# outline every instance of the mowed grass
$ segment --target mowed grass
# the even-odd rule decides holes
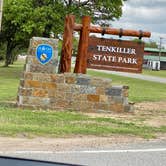
[[[129,100],[135,102],[152,101],[157,101],[166,100],[166,84],[153,82],[149,81],[146,81],[138,79],[126,77],[114,75],[113,74],[109,74],[101,72],[90,70],[88,72],[89,76],[90,75],[98,77],[108,78],[112,79],[113,86],[114,85],[125,85],[129,86]]]
[[[23,64],[22,62],[18,62],[14,64],[7,68],[3,67],[3,63],[0,64],[0,101],[13,100],[15,100],[17,95],[17,92],[19,84],[21,73],[23,70]]]
[[[109,136],[117,134],[130,135],[137,136],[145,138],[155,138],[157,133],[166,133],[166,127],[164,126],[158,128],[154,127],[143,126],[137,125],[133,123],[129,123],[111,118],[95,118],[85,115],[77,113],[71,112],[54,112],[38,111],[20,110],[16,108],[11,108],[0,106],[0,136],[19,136],[34,137],[38,136],[57,137],[69,137],[75,135],[88,135],[105,136]]]
[[[158,71],[151,70],[145,69],[147,70],[144,69],[142,74],[147,75],[161,77],[166,78],[166,70],[162,70]]]
[[[9,104],[5,104],[5,101],[15,101],[17,94],[21,72],[23,71],[23,63],[17,63],[8,68],[0,67],[0,136],[21,136],[32,137],[36,136],[59,137],[66,137],[80,135],[89,135],[104,136],[108,136],[116,134],[131,135],[139,136],[145,138],[153,138],[159,133],[166,133],[166,126],[157,127],[153,127],[142,125],[137,125],[136,123],[126,122],[123,120],[118,120],[110,117],[106,118],[92,117],[76,112],[62,112],[44,111],[26,110],[15,108]],[[165,99],[165,85],[156,83],[123,77],[96,72],[89,71],[89,74],[106,78],[111,78],[114,84],[122,84],[130,86],[130,100],[138,101],[142,101],[146,100],[149,101]]]

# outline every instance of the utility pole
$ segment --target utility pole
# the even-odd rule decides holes
[[[162,43],[162,39],[164,38],[160,37],[159,50],[159,64],[160,66],[161,53]],[[160,68],[160,67],[159,66],[159,68]]]
[[[3,4],[3,0],[0,0],[0,32],[1,30],[1,26],[2,18],[2,14]]]

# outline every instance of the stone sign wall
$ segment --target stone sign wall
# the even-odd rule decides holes
[[[26,61],[25,68],[25,72],[45,73],[55,73],[57,72],[58,60],[58,40],[49,38],[45,38],[33,37],[30,41],[30,45],[28,51],[28,55]],[[44,61],[41,61],[43,57],[42,56],[47,56],[47,46],[53,47],[52,48],[52,57],[49,59],[46,58]],[[43,50],[40,56],[40,52],[38,53],[37,51],[38,49],[42,49],[43,46]],[[41,63],[46,62],[48,63],[43,64]],[[41,56],[41,60],[39,59],[40,57]],[[38,54],[38,58],[37,55],[37,53]]]
[[[40,108],[47,109],[53,109],[70,110],[88,112],[109,112],[113,111],[117,112],[130,111],[131,107],[128,103],[128,87],[124,86],[111,86],[111,80],[107,80],[98,78],[93,78],[87,75],[79,74],[81,75],[69,73],[59,74],[44,74],[40,73],[25,72],[21,81],[19,91],[18,104],[19,106],[28,107]]]
[[[17,103],[19,107],[27,107],[48,109],[55,110],[68,110],[88,112],[110,112],[114,111],[117,112],[130,111],[132,108],[128,102],[128,87],[124,86],[112,86],[112,82],[110,79],[106,79],[93,77],[83,74],[66,73],[62,74],[56,74],[57,66],[57,40],[52,39],[34,38],[30,42],[29,54],[25,65],[25,69],[22,75],[18,92],[18,96]],[[51,59],[45,64],[41,64],[41,60],[45,61],[45,59],[40,59],[36,56],[47,57],[51,51],[49,46],[47,49],[47,46],[42,48],[43,44],[50,45],[53,49],[53,55]],[[40,50],[39,53],[37,52],[38,48]],[[45,49],[47,50],[45,53]]]

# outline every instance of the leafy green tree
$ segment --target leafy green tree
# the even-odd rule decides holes
[[[79,16],[82,15],[88,15],[92,16],[92,17],[94,21],[103,20],[113,20],[119,18],[122,14],[122,10],[123,0],[87,0],[62,0],[62,1],[69,12],[73,12]]]
[[[32,0],[5,0],[4,7],[3,19],[2,23],[1,42],[6,42],[6,55],[5,66],[7,66],[12,63],[13,50],[17,48],[28,47],[29,39],[33,36],[43,36],[48,37],[50,32],[52,31],[56,33],[60,33],[62,30],[62,26],[58,26],[63,24],[63,20],[61,15],[64,10],[62,5],[61,4],[57,4],[53,6],[47,3],[40,5],[36,3],[40,1]],[[59,9],[59,13],[55,12],[56,11],[58,11]]]
[[[18,48],[27,47],[29,42],[29,39],[33,36],[40,36],[49,37],[50,32],[54,32],[56,36],[63,31],[63,24],[65,15],[71,13],[75,15],[79,20],[82,15],[90,15],[92,18],[92,22],[102,24],[102,20],[106,21],[107,20],[114,20],[119,18],[122,14],[122,10],[123,0],[64,0],[5,0],[4,3],[3,15],[2,24],[2,31],[0,35],[1,39],[1,42],[6,43],[6,57],[5,66],[11,65],[12,57],[12,53],[14,49]]]
[[[154,48],[158,48],[158,46],[156,42],[155,41],[145,42],[139,39],[135,38],[134,40],[133,38],[133,41],[138,42],[143,42],[145,45],[145,47]]]
[[[154,48],[158,48],[158,46],[156,42],[150,41],[152,42],[147,42],[145,43],[145,47]]]

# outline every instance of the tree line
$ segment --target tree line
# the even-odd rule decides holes
[[[114,20],[119,18],[122,14],[122,8],[124,0],[104,0],[106,1],[100,0],[27,0],[5,0],[3,8],[2,26],[2,30],[0,33],[0,46],[1,48],[0,55],[2,59],[2,54],[4,55],[5,63],[4,67],[10,65],[13,61],[16,53],[17,53],[23,49],[27,48],[29,43],[29,39],[34,36],[48,37],[52,31],[58,38],[58,34],[62,34],[63,30],[64,19],[65,15],[70,13],[76,15],[76,17],[79,21],[82,15],[91,15],[93,23],[102,24],[104,20],[104,22]]]

